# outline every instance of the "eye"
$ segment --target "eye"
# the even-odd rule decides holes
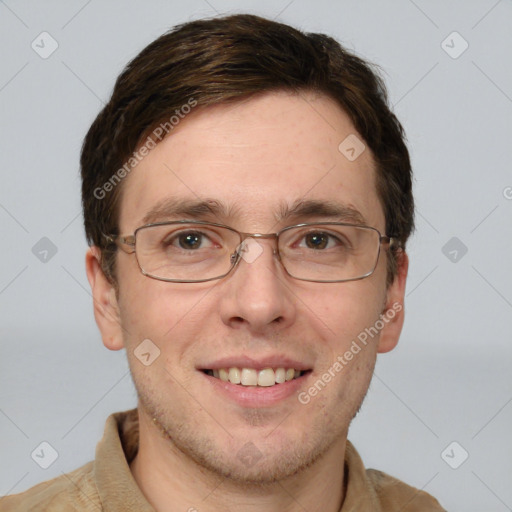
[[[303,235],[302,239],[303,239],[307,248],[315,250],[320,250],[332,248],[338,246],[345,246],[348,244],[338,237],[326,232],[320,231],[315,231]]]
[[[196,250],[211,247],[211,241],[206,234],[199,231],[189,231],[174,232],[167,235],[162,241],[162,245],[169,248],[170,246],[187,250]]]
[[[313,249],[325,249],[329,242],[329,236],[324,233],[310,233],[305,236],[305,239],[307,247]]]

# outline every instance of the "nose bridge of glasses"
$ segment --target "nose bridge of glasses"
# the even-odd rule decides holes
[[[251,233],[239,232],[242,237],[242,241],[249,237],[252,238],[273,238],[277,239],[278,235],[277,233],[268,233],[264,234],[260,233]]]
[[[278,239],[278,233],[250,233],[240,232],[241,240],[241,246],[244,246],[245,243],[247,238],[260,239],[260,240],[265,239],[276,239],[276,243]],[[276,254],[278,251],[277,243],[276,244],[273,248],[273,254]]]
[[[256,259],[257,259],[264,249],[263,244],[256,243],[255,241],[253,246],[247,239],[273,239],[278,240],[278,233],[268,233],[264,234],[260,233],[253,233],[239,232],[240,237],[240,241],[235,250],[231,255],[231,263],[236,265],[242,259],[251,264]],[[273,256],[277,255],[279,261],[280,259],[277,243],[272,246],[272,254]]]

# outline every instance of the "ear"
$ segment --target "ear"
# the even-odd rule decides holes
[[[121,327],[118,303],[114,286],[106,277],[101,267],[101,253],[98,247],[94,246],[89,248],[86,254],[86,271],[89,283],[91,287],[95,319],[102,336],[103,343],[109,350],[119,350],[124,347]]]
[[[378,353],[384,353],[389,352],[397,345],[404,321],[404,307],[405,289],[409,263],[408,257],[405,251],[401,251],[397,256],[397,273],[393,281],[389,286],[386,293],[386,301],[382,314],[385,326],[381,329],[378,347]]]

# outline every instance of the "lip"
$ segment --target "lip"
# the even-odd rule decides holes
[[[257,359],[251,358],[246,356],[226,357],[205,364],[197,367],[200,370],[219,370],[222,368],[250,368],[259,371],[268,368],[293,368],[297,370],[304,371],[311,370],[312,367],[293,359],[283,356],[275,355]]]
[[[274,406],[292,396],[297,395],[300,389],[305,385],[306,379],[312,374],[311,370],[297,378],[283,383],[268,387],[250,386],[245,386],[223,381],[218,378],[210,376],[202,371],[198,371],[206,380],[207,385],[212,386],[213,392],[217,395],[223,396],[245,408],[261,408]],[[220,366],[221,369],[226,366]],[[270,368],[270,365],[265,366]]]

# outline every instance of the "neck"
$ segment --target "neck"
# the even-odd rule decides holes
[[[253,512],[291,512],[309,510],[321,510],[325,512],[338,512],[341,508],[344,497],[344,458],[346,438],[340,439],[319,459],[300,473],[270,484],[240,484],[213,473],[201,466],[177,448],[139,408],[139,449],[137,455],[130,464],[131,471],[142,493],[157,512],[213,512],[219,510]]]

